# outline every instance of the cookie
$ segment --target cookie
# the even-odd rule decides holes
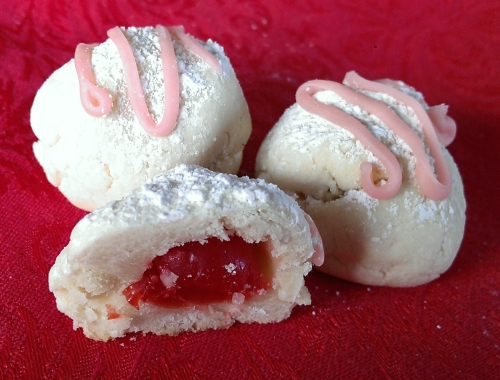
[[[201,42],[184,33],[183,27],[112,28],[108,31],[109,39],[102,44],[78,45],[75,58],[54,72],[37,92],[31,111],[31,126],[38,139],[32,147],[49,180],[77,207],[91,211],[110,201],[118,199],[156,175],[180,163],[195,164],[220,172],[235,173],[239,170],[243,149],[251,133],[251,122],[247,104],[233,69],[221,46],[211,40]]]
[[[412,286],[428,282],[438,277],[450,267],[458,251],[464,232],[466,206],[461,178],[457,168],[445,146],[453,140],[456,129],[454,121],[446,115],[447,105],[429,107],[419,92],[400,81],[385,80],[374,82],[362,78],[353,71],[346,75],[343,84],[329,81],[311,81],[304,84],[297,90],[297,102],[287,110],[265,139],[257,155],[256,170],[257,176],[277,185],[288,193],[295,195],[302,208],[312,217],[322,236],[325,249],[325,263],[318,270],[344,279],[369,285]]]
[[[59,255],[49,273],[49,287],[55,296],[58,309],[73,319],[75,329],[82,328],[87,337],[104,341],[135,332],[175,335],[187,331],[227,328],[237,321],[265,323],[281,321],[289,316],[294,305],[310,305],[310,296],[303,279],[314,264],[319,265],[323,262],[321,239],[312,221],[300,208],[296,202],[277,187],[262,180],[219,173],[197,166],[181,165],[165,173],[158,175],[123,199],[108,204],[83,218],[73,229],[69,243]]]

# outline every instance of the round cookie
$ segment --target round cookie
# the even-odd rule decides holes
[[[90,211],[123,196],[157,174],[169,169],[180,163],[195,164],[221,172],[236,173],[241,163],[243,149],[251,133],[251,122],[247,104],[233,69],[221,46],[211,40],[200,42],[184,33],[182,27],[114,28],[107,32],[110,38],[101,44],[89,45],[81,44],[76,48],[75,58],[53,73],[36,94],[31,113],[31,126],[39,141],[34,143],[33,149],[49,180],[76,206]]]
[[[370,82],[351,72],[346,75],[343,84],[324,81],[310,81],[301,86],[297,93],[298,102],[287,110],[265,139],[258,153],[256,165],[257,176],[275,184],[290,194],[295,194],[300,205],[313,219],[322,236],[325,250],[325,263],[318,270],[344,279],[369,285],[412,286],[429,282],[447,270],[455,258],[463,238],[466,206],[461,178],[453,159],[443,145],[452,142],[455,132],[455,124],[446,114],[446,105],[429,107],[418,92],[401,82],[386,80]]]
[[[295,305],[310,304],[310,297],[303,278],[311,270],[312,264],[321,264],[323,260],[321,240],[312,222],[293,199],[274,185],[261,180],[214,172],[198,166],[181,165],[157,176],[122,199],[108,204],[83,218],[72,231],[70,242],[59,255],[49,274],[49,288],[55,295],[58,309],[73,319],[75,329],[81,327],[87,337],[99,340],[106,340],[122,336],[129,332],[137,332],[175,335],[181,332],[230,327],[235,321],[264,323],[280,321],[288,317]],[[237,251],[231,248],[218,249],[225,244],[240,244]],[[240,250],[255,248],[250,255],[241,256]],[[257,285],[246,279],[256,271]],[[159,278],[164,286],[158,291]],[[255,255],[259,255],[255,266]],[[195,245],[202,247],[198,252]],[[221,299],[220,292],[226,292]]]

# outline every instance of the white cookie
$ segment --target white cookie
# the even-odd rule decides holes
[[[111,203],[84,217],[74,228],[69,244],[59,255],[49,274],[49,288],[55,295],[58,309],[73,319],[75,329],[81,327],[87,337],[104,340],[120,337],[129,332],[138,332],[175,335],[181,332],[230,327],[235,321],[264,323],[280,321],[288,317],[296,304],[310,304],[310,297],[303,278],[311,269],[313,262],[322,263],[322,247],[312,223],[294,200],[275,186],[259,179],[239,178],[233,175],[218,173],[196,166],[180,165],[148,182],[123,199]],[[122,291],[138,281],[156,257],[190,242],[205,241],[211,237],[227,240],[237,235],[249,243],[266,241],[267,257],[270,261],[271,285],[248,298],[238,292],[232,294],[231,300],[200,305],[196,303],[181,307],[167,308],[140,300],[138,310],[128,302]],[[237,275],[243,264],[229,261],[224,267],[231,275]],[[167,272],[167,276],[162,277],[162,282],[169,286],[181,280],[178,275]]]
[[[38,140],[33,146],[35,155],[42,166],[50,182],[55,186],[77,207],[91,211],[112,200],[118,199],[156,175],[180,163],[195,164],[221,172],[236,173],[240,167],[243,149],[251,133],[251,124],[248,107],[233,69],[221,46],[211,41],[197,43],[204,52],[215,58],[220,68],[220,73],[178,38],[171,37],[179,74],[175,78],[178,84],[178,114],[173,131],[161,138],[148,134],[139,120],[138,114],[132,106],[130,93],[135,93],[127,83],[124,73],[124,62],[115,43],[110,39],[94,47],[90,45],[84,47],[91,51],[91,68],[97,87],[106,91],[112,98],[112,107],[108,113],[95,117],[83,108],[75,62],[80,60],[72,60],[53,73],[39,90],[35,98],[31,113],[31,125]],[[148,112],[155,123],[159,124],[164,114],[165,95],[162,57],[157,28],[147,27],[121,29],[132,50],[138,70]]]
[[[256,165],[257,176],[277,185],[288,193],[296,195],[301,206],[313,219],[321,234],[325,249],[325,263],[319,270],[344,279],[369,285],[412,286],[429,282],[447,270],[456,256],[463,237],[465,221],[465,201],[462,181],[456,166],[448,152],[441,144],[435,142],[433,151],[428,145],[433,132],[435,141],[437,131],[428,130],[429,137],[422,130],[423,124],[409,104],[381,92],[364,90],[357,85],[365,80],[350,72],[344,81],[352,87],[334,84],[339,91],[350,90],[356,99],[366,96],[375,106],[388,112],[416,136],[419,144],[423,146],[422,155],[427,164],[437,192],[430,197],[424,194],[427,184],[417,182],[416,155],[409,145],[376,115],[360,106],[349,102],[332,90],[317,91],[313,96],[317,108],[321,103],[341,114],[336,124],[307,111],[296,103],[287,110],[265,139],[258,153]],[[426,105],[421,94],[402,82],[380,81],[418,100],[414,108],[422,107],[421,112],[429,114],[435,125],[449,123],[447,128],[440,126],[438,137],[442,141],[451,142],[454,135],[454,123],[445,116],[446,106],[430,108]],[[389,157],[386,165],[352,133],[346,130],[343,118],[358,120],[358,125],[382,144]],[[391,183],[393,191],[380,199],[369,195],[362,182],[361,166],[363,162],[372,164],[372,184],[377,192]],[[441,154],[443,160],[436,180],[436,158],[431,156]],[[305,84],[301,91],[313,91]],[[437,122],[436,112],[440,114],[442,123]],[[389,174],[388,167],[395,162]]]

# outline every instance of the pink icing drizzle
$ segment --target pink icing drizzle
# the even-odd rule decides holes
[[[219,73],[222,71],[220,64],[215,57],[207,51],[192,37],[185,34],[182,26],[168,28],[158,25],[156,28],[159,40],[165,91],[163,117],[159,124],[154,123],[146,104],[136,62],[131,47],[122,30],[118,27],[113,28],[108,31],[108,35],[117,48],[123,63],[130,101],[138,120],[148,134],[159,137],[168,135],[175,128],[179,107],[179,85],[177,61],[169,31],[186,46],[201,58],[215,71]],[[106,90],[97,86],[91,67],[91,51],[96,45],[79,44],[75,53],[75,64],[80,86],[80,94],[82,105],[89,114],[96,117],[105,115],[110,112],[112,105],[112,98],[110,93]]]
[[[187,48],[197,55],[202,59],[215,71],[219,73],[222,71],[221,65],[217,59],[211,54],[195,39],[191,36],[186,34],[183,26],[174,26],[168,28],[171,34],[180,40],[184,45]]]
[[[455,122],[452,118],[447,115],[448,106],[444,104],[431,107],[426,111],[435,128],[437,136],[439,140],[445,147],[449,145],[455,139],[457,126]]]
[[[361,105],[359,98],[366,98],[364,103],[371,103],[369,98],[339,83],[319,80],[314,80],[305,83],[299,88],[296,94],[297,103],[305,110],[311,113],[321,117],[345,129],[351,133],[368,149],[380,160],[386,170],[388,179],[383,186],[378,186],[373,183],[372,176],[373,166],[367,162],[361,163],[361,182],[363,187],[367,194],[374,198],[381,199],[388,199],[394,196],[400,188],[402,181],[402,173],[398,162],[390,150],[371,134],[358,120],[335,107],[327,105],[315,99],[313,95],[319,91],[328,90],[336,93],[349,103]]]
[[[385,94],[406,105],[412,109],[419,121],[431,154],[435,161],[437,179],[425,153],[423,144],[418,135],[409,128],[406,124],[396,123],[385,123],[390,128],[408,144],[417,160],[416,165],[416,178],[420,191],[427,197],[435,201],[439,201],[447,198],[451,192],[452,181],[451,176],[440,146],[435,129],[430,118],[418,101],[412,97],[390,86],[380,83],[369,81],[361,77],[354,72],[348,72],[345,77],[343,83],[348,86],[361,90]],[[380,108],[388,108],[384,103],[380,102]]]
[[[380,119],[397,135],[407,143],[417,160],[416,165],[416,178],[420,191],[428,198],[438,201],[447,198],[451,191],[451,177],[442,152],[431,118],[441,119],[440,123],[443,136],[454,136],[454,122],[450,125],[445,118],[446,108],[439,106],[430,108],[430,117],[417,100],[403,93],[390,84],[371,82],[362,78],[354,72],[350,72],[345,75],[344,85],[335,82],[315,80],[304,83],[298,90],[296,96],[298,104],[307,111],[323,118],[349,131],[382,162],[387,172],[388,180],[382,187],[374,185],[371,178],[372,166],[366,162],[361,163],[361,182],[367,194],[374,198],[381,199],[388,199],[395,195],[401,186],[402,176],[401,169],[394,155],[379,141],[358,121],[337,108],[320,102],[313,97],[316,92],[324,90],[332,91],[349,103],[360,107]],[[425,153],[424,146],[418,135],[384,103],[373,99],[346,86],[357,89],[386,94],[405,104],[413,110],[420,122],[436,166],[437,178],[436,178]]]
[[[303,211],[305,218],[309,225],[312,238],[314,253],[310,261],[316,266],[321,266],[324,262],[324,248],[321,236],[318,229],[313,220],[307,213]]]
[[[449,145],[454,139],[456,135],[456,123],[451,117],[447,116],[448,106],[444,104],[439,105],[428,108],[426,111],[433,124],[438,138],[440,143],[445,147]],[[403,91],[404,86],[401,82],[389,79],[383,79],[375,81],[384,84],[394,88],[398,90]]]
[[[75,65],[80,86],[80,96],[82,104],[87,113],[95,117],[105,116],[112,109],[112,98],[110,93],[106,90],[96,85],[94,76],[90,64],[92,50],[97,44],[88,45],[82,43],[77,46],[75,53]]]
[[[110,38],[117,47],[123,62],[124,69],[128,90],[128,94],[132,106],[140,123],[148,134],[158,137],[168,135],[173,129],[176,123],[179,106],[179,92],[178,69],[175,53],[168,29],[159,25],[156,28],[158,34],[164,81],[164,88],[165,92],[164,101],[164,110],[163,117],[160,123],[156,124],[152,118],[147,107],[134,55],[132,49],[121,28],[117,27],[110,29],[107,33]]]

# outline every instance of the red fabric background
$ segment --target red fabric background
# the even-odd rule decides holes
[[[443,1],[385,0],[362,3],[349,0],[322,1],[206,0],[195,3],[183,0],[159,1],[11,0],[0,2],[0,378],[86,378],[133,379],[156,378],[207,379],[219,378],[258,379],[361,379],[500,378],[500,244],[499,229],[500,49],[500,3],[496,1]],[[367,78],[391,77],[404,80],[422,91],[431,104],[446,102],[459,127],[457,140],[450,147],[463,176],[468,203],[466,232],[462,247],[451,269],[435,282],[419,287],[403,289],[361,286],[313,272],[307,279],[314,305],[296,308],[290,318],[282,323],[266,325],[237,325],[227,331],[213,331],[169,337],[133,335],[107,343],[95,342],[72,330],[71,320],[58,311],[47,285],[47,274],[58,253],[67,244],[71,229],[85,213],[69,204],[59,192],[48,183],[30,148],[35,139],[29,124],[30,107],[35,93],[49,74],[71,58],[77,43],[104,41],[107,29],[116,25],[141,26],[184,24],[188,32],[202,38],[213,38],[225,47],[247,96],[255,127],[247,149],[241,173],[252,175],[256,150],[267,132],[293,100],[295,91],[302,82],[313,78],[340,80],[346,71],[355,70]]]

